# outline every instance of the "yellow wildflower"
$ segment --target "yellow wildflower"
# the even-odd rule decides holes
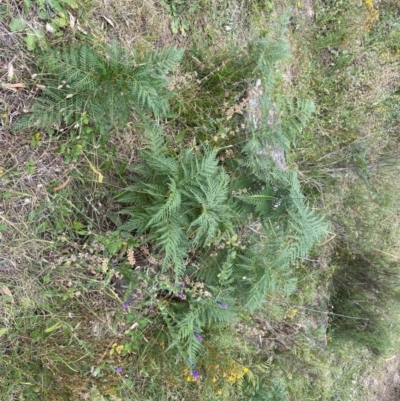
[[[115,342],[112,346],[112,351],[111,349],[110,355],[112,355],[114,351],[115,350],[118,354],[122,354],[121,353],[124,348],[124,345],[119,345],[116,343]]]
[[[301,2],[297,2],[297,7],[300,8],[301,8],[302,5]]]
[[[244,366],[243,371],[244,373],[248,373],[249,372],[249,368],[245,367]]]
[[[298,310],[299,309],[296,308],[292,309],[286,312],[286,317],[290,319],[292,319],[297,315],[298,311]]]

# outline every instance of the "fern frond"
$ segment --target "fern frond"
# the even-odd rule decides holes
[[[159,74],[165,74],[175,69],[178,64],[182,58],[184,53],[183,49],[170,48],[172,49],[157,50],[151,53],[149,52],[146,53],[143,62],[146,60],[155,71]]]
[[[44,114],[41,100],[35,100],[30,112],[30,116],[26,116],[14,129],[19,129],[34,121],[36,127],[47,128],[53,123],[72,123],[78,120],[81,114],[86,112],[91,122],[103,132],[112,125],[124,125],[130,118],[133,111],[136,115],[151,114],[157,117],[165,115],[169,108],[169,100],[172,94],[167,88],[168,80],[166,74],[177,65],[183,55],[182,51],[175,49],[153,53],[148,52],[140,56],[135,52],[130,56],[115,43],[108,49],[109,60],[88,45],[66,48],[60,51],[53,50],[41,59],[41,63],[48,69],[44,83],[50,89],[44,92],[45,102],[49,105],[51,110]]]
[[[264,219],[272,217],[274,203],[277,199],[272,187],[267,185],[263,190],[256,192],[252,192],[245,194],[237,195],[233,196],[238,200],[252,206],[254,208],[250,209],[255,212],[257,217]]]
[[[137,231],[141,233],[145,231],[147,225],[148,217],[144,209],[142,211],[138,210],[137,209],[135,213],[130,214],[129,213],[130,217],[128,221],[119,226],[120,229],[128,232]]]
[[[289,144],[290,145],[294,144],[296,138],[302,131],[306,126],[315,110],[315,106],[313,101],[309,100],[305,100],[297,99],[294,101],[289,100],[291,99],[279,97],[280,104],[280,108],[282,109],[284,117],[281,118],[281,133],[286,139]]]
[[[323,218],[323,217],[316,215],[314,211],[310,209],[298,199],[294,200],[296,207],[296,209],[290,211],[290,225],[292,233],[289,236],[289,241],[288,250],[290,262],[292,263],[297,259],[304,258],[318,239],[326,233],[327,225]]]
[[[147,226],[148,227],[152,226],[153,224],[157,223],[161,220],[165,220],[179,209],[181,205],[181,196],[178,189],[175,181],[171,177],[168,185],[169,193],[166,199],[160,208],[159,206],[156,212],[152,218],[148,221]]]
[[[166,149],[165,141],[163,135],[161,128],[158,126],[153,126],[145,128],[144,137],[147,143],[146,149],[142,151],[144,161],[148,158],[156,157]]]
[[[163,259],[162,268],[163,272],[172,271],[175,273],[175,278],[176,282],[181,279],[185,271],[184,259],[187,255],[187,248],[188,248],[186,235],[180,225],[181,221],[177,214],[171,214],[167,219],[157,222],[159,223],[154,224],[148,238],[154,241],[157,247],[163,250]]]
[[[201,207],[202,210],[198,217],[190,224],[188,231],[194,233],[193,246],[195,247],[206,246],[210,245],[211,241],[217,237],[219,231],[223,232],[227,231],[233,232],[232,220],[234,219],[235,215],[231,209],[227,206],[228,196],[229,177],[222,172],[212,180],[207,178],[206,185],[199,183],[197,188],[191,190],[193,196]]]
[[[171,157],[166,157],[161,154],[155,154],[157,155],[152,154],[152,155],[146,158],[146,164],[154,171],[162,171],[162,174],[166,176],[177,177],[178,175],[179,165],[176,159]]]
[[[182,174],[182,183],[187,185],[197,180],[197,182],[201,182],[205,180],[210,177],[213,177],[218,174],[219,169],[218,164],[218,160],[216,151],[210,148],[204,147],[202,152],[194,152],[190,150],[183,151],[182,158],[181,169],[180,174]]]

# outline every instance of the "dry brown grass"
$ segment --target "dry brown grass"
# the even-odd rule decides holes
[[[362,380],[360,384],[364,385],[368,390],[369,396],[368,401],[398,401],[400,398],[400,355],[398,354],[387,358],[381,361],[373,367],[370,367],[370,371]]]
[[[187,36],[173,35],[170,26],[171,18],[166,10],[160,3],[149,0],[142,1],[136,0],[104,0],[95,5],[89,20],[89,25],[101,41],[109,41],[116,38],[124,45],[128,47],[135,47],[140,49],[147,48],[175,46],[189,48],[193,45],[209,45],[213,51],[217,51],[221,48],[225,48],[226,42],[232,40],[244,43],[251,35],[253,31],[247,12],[251,2],[240,0],[231,1],[215,0],[198,4],[198,10],[187,15],[190,27]]]
[[[183,37],[172,35],[169,25],[169,19],[165,9],[157,2],[149,0],[103,0],[95,4],[88,19],[88,23],[91,27],[93,31],[100,39],[108,42],[113,39],[117,39],[121,44],[127,47],[145,48],[154,47],[161,47],[182,44],[186,41]]]
[[[37,247],[32,245],[37,241],[34,233],[26,220],[29,214],[42,203],[50,201],[48,193],[53,183],[62,181],[67,169],[63,164],[61,157],[54,155],[55,146],[49,144],[33,149],[17,136],[0,134],[0,144],[7,150],[2,153],[0,162],[3,172],[0,177],[0,190],[5,198],[2,199],[2,212],[0,216],[2,223],[9,227],[3,234],[3,240],[5,244],[9,243],[10,247],[8,252],[9,261],[1,269],[9,269],[21,264],[23,256],[34,260]],[[23,243],[24,247],[18,247],[19,240]],[[34,251],[33,255],[29,256],[30,251]]]
[[[39,204],[47,200],[50,182],[61,180],[65,169],[61,157],[55,154],[56,145],[49,143],[45,143],[37,147],[32,147],[32,136],[26,133],[11,133],[10,129],[13,123],[28,107],[30,99],[35,95],[36,89],[29,89],[34,62],[33,55],[26,51],[19,34],[10,32],[4,21],[0,21],[0,42],[2,50],[0,54],[0,86],[1,90],[0,111],[0,191],[2,195],[0,199],[1,209],[0,222],[8,228],[2,233],[2,257],[4,261],[0,267],[0,273],[13,272],[14,276],[19,270],[23,270],[26,260],[36,260],[38,256],[37,251],[40,247],[31,226],[26,221],[28,215]],[[21,83],[26,87],[20,88],[8,88],[7,84]],[[18,12],[15,7],[9,10]]]
[[[23,111],[29,98],[31,96],[27,88],[7,88],[8,84],[22,83],[27,86],[32,74],[31,67],[33,64],[33,59],[31,55],[25,51],[22,42],[18,35],[8,31],[4,21],[0,21],[0,95],[0,134],[6,133],[12,124]]]

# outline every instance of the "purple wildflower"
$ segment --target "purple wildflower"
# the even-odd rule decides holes
[[[221,301],[217,301],[217,304],[221,307],[225,309],[227,309],[228,305],[225,303]]]
[[[193,369],[192,372],[192,377],[195,379],[199,379],[200,377],[200,376],[197,370],[195,369]]]
[[[115,370],[117,373],[122,373],[123,370],[122,367],[118,366],[120,367],[116,367]]]
[[[203,342],[203,338],[199,333],[195,332],[194,334],[197,340],[201,342],[202,340]]]
[[[185,286],[185,282],[181,282],[179,286],[179,288],[184,288]]]
[[[129,301],[125,301],[123,304],[123,308],[126,309],[130,306],[130,301],[128,300]]]
[[[149,313],[154,313],[155,311],[154,307],[150,307],[149,309]]]
[[[179,292],[178,295],[179,298],[183,300],[186,299],[186,295],[185,295],[181,292]]]

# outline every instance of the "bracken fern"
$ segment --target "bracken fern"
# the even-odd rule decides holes
[[[29,113],[18,120],[14,126],[14,130],[29,128],[47,128],[55,124],[60,127],[64,124],[72,124],[78,121],[82,113],[86,112],[91,122],[103,133],[112,127],[125,125],[134,114],[138,117],[148,114],[158,117],[165,115],[169,108],[168,101],[172,94],[167,88],[168,81],[167,74],[178,64],[184,52],[175,48],[159,51],[140,53],[134,50],[128,51],[121,48],[118,44],[114,43],[102,52],[98,52],[88,45],[54,50],[42,57],[40,63],[44,70],[42,96],[35,99]]]
[[[159,250],[159,255],[162,259],[162,271],[173,273],[177,282],[185,272],[184,262],[189,248],[198,249],[209,246],[217,237],[234,231],[235,214],[231,209],[228,202],[229,176],[219,165],[215,150],[204,146],[201,150],[182,149],[178,155],[168,155],[162,140],[162,134],[158,129],[154,128],[147,131],[148,149],[141,152],[143,163],[132,169],[133,184],[125,189],[118,197],[119,201],[130,205],[120,213],[130,216],[121,228],[130,231],[135,230],[138,235],[147,234],[146,240],[153,242]]]
[[[184,349],[191,361],[195,361],[202,347],[194,332],[211,332],[216,324],[227,324],[238,319],[238,312],[251,313],[264,305],[267,296],[289,297],[296,289],[296,282],[291,270],[300,258],[304,258],[315,243],[326,232],[326,224],[308,205],[302,193],[296,173],[280,166],[271,155],[271,150],[279,146],[286,153],[294,143],[295,137],[302,131],[314,109],[313,102],[300,100],[292,101],[274,95],[276,63],[288,56],[288,45],[282,37],[282,31],[275,40],[267,38],[255,42],[249,53],[247,63],[249,76],[243,78],[252,81],[262,75],[262,93],[259,102],[261,119],[255,124],[247,123],[247,131],[241,139],[245,138],[245,146],[240,142],[233,143],[237,157],[226,164],[219,156],[219,149],[203,143],[172,148],[168,147],[160,128],[152,127],[144,134],[147,144],[142,152],[139,165],[131,168],[131,184],[118,195],[117,199],[126,206],[119,213],[126,218],[120,229],[134,232],[144,242],[151,242],[162,273],[174,278],[177,289],[183,277],[202,283],[209,296],[190,296],[189,290],[185,299],[178,302],[170,302],[161,310],[170,336],[170,347],[176,347],[180,352]],[[177,295],[184,293],[172,290]]]

